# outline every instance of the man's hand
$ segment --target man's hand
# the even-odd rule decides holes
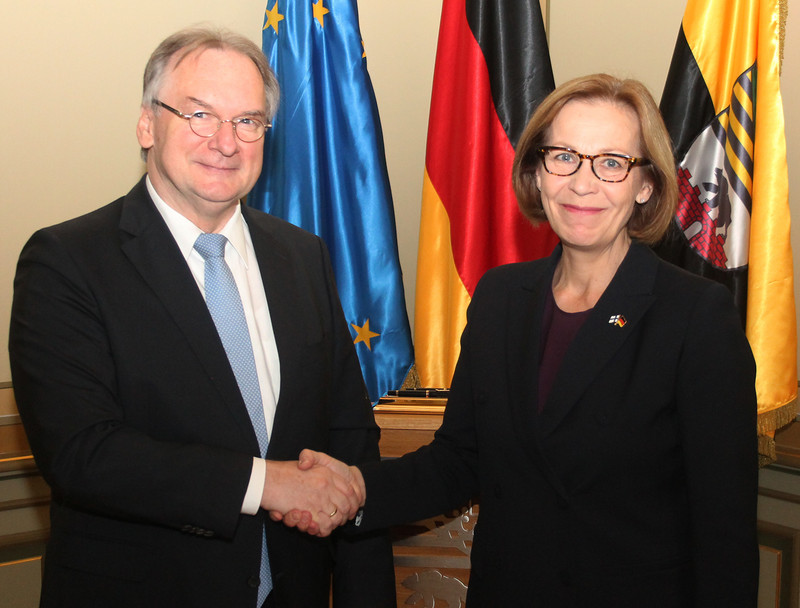
[[[298,468],[304,471],[309,470],[315,467],[324,467],[348,482],[356,494],[361,497],[359,507],[364,505],[366,498],[366,489],[364,480],[360,470],[354,466],[348,465],[322,452],[318,452],[308,449],[304,449],[300,454],[298,464]]]
[[[277,521],[283,520],[288,525],[296,526],[301,530],[319,536],[327,536],[338,526],[353,518],[364,501],[363,479],[359,485],[360,471],[357,476],[341,463],[344,469],[314,464],[316,457],[307,455],[305,449],[301,457],[305,458],[304,464],[292,462],[267,461],[265,486],[262,495],[261,505]]]
[[[346,483],[358,500],[356,508],[341,523],[353,518],[359,507],[363,506],[366,498],[366,490],[364,481],[360,470],[354,466],[350,466],[324,453],[305,449],[301,452],[297,467],[298,471],[309,473],[324,471],[333,475],[337,481]],[[313,510],[300,507],[295,507],[288,511],[270,510],[271,519],[282,522],[289,527],[295,527],[299,530],[316,536],[327,536],[333,528],[329,530],[324,513],[318,511],[315,518]],[[336,519],[334,516],[327,519]]]

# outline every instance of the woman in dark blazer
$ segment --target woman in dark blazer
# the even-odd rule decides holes
[[[499,606],[645,608],[754,607],[757,593],[756,489],[757,481],[755,363],[730,296],[724,287],[687,273],[657,258],[648,247],[663,236],[676,209],[677,187],[670,140],[652,97],[641,83],[595,75],[562,84],[539,106],[518,145],[512,176],[521,209],[533,222],[548,220],[562,242],[548,259],[504,266],[487,272],[474,293],[443,423],[431,444],[397,460],[362,468],[368,494],[360,526],[364,530],[435,515],[477,496],[481,512],[474,533],[468,607]],[[336,464],[317,454],[315,461]]]

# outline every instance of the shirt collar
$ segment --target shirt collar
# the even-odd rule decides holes
[[[159,196],[152,184],[150,178],[146,175],[146,185],[149,193],[179,247],[184,258],[188,259],[194,248],[194,244],[197,238],[203,231],[187,218],[171,207]],[[247,268],[249,264],[245,232],[245,222],[238,204],[232,216],[223,228],[219,232],[225,236],[244,263]]]

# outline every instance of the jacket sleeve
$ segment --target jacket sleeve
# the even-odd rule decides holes
[[[689,323],[678,373],[676,392],[680,421],[691,515],[693,557],[696,589],[696,606],[755,606],[757,599],[758,569],[758,549],[756,536],[757,474],[757,454],[755,374],[754,360],[729,294],[721,285],[713,285],[706,290],[694,310]]]
[[[194,526],[227,537],[233,536],[252,465],[252,457],[208,444],[159,439],[135,421],[135,411],[158,411],[159,403],[124,404],[119,388],[118,363],[110,338],[108,322],[95,295],[95,278],[73,257],[57,231],[48,229],[35,234],[21,252],[15,280],[9,343],[11,366],[16,400],[38,466],[52,488],[54,500],[116,518],[149,522],[176,528]],[[139,312],[132,303],[129,313],[134,323]]]
[[[333,315],[332,366],[332,388],[329,393],[330,405],[329,454],[349,464],[374,463],[380,461],[379,446],[380,430],[376,423],[363,380],[358,358],[344,317],[326,248],[320,243],[330,306]],[[378,529],[369,534],[357,535],[335,532],[333,536],[334,557],[333,586],[333,608],[392,608],[396,606],[396,596],[393,557],[391,544],[387,529]]]
[[[412,522],[427,517],[431,517],[462,506],[478,493],[478,439],[475,426],[476,399],[471,380],[474,374],[472,368],[473,350],[484,345],[474,345],[472,324],[481,322],[486,292],[492,292],[494,288],[488,287],[485,276],[477,288],[467,313],[468,322],[461,338],[461,350],[454,374],[443,420],[431,443],[401,457],[362,467],[367,489],[367,499],[361,526],[365,531],[381,526]]]

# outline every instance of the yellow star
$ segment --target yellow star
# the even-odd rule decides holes
[[[366,56],[365,46],[363,40],[360,42],[362,43],[362,47],[364,50],[362,52],[362,58],[365,58]]]
[[[354,324],[350,324],[357,333],[357,335],[353,343],[356,344],[363,341],[366,345],[369,350],[371,350],[370,340],[381,335],[378,333],[372,332],[369,328],[369,320],[368,318],[362,328]]]
[[[278,13],[278,0],[276,1],[272,9],[266,11],[266,21],[264,27],[261,29],[265,30],[270,26],[274,29],[276,36],[278,33],[278,23],[285,18],[284,16]]]
[[[323,16],[329,12],[329,10],[323,6],[323,0],[318,0],[313,6],[313,17],[319,21],[321,27],[324,27]]]

